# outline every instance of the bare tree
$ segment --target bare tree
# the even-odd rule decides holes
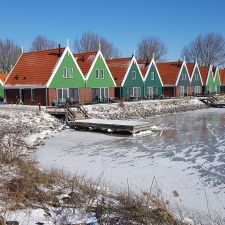
[[[7,38],[7,39],[4,40],[0,39],[0,71],[2,71],[6,73],[8,73],[15,64],[17,60],[21,53],[21,49],[14,41]]]
[[[113,44],[108,41],[108,40],[96,33],[90,32],[84,32],[79,40],[79,38],[77,38],[75,39],[74,44],[74,50],[79,53],[82,52],[98,51],[100,46],[101,50],[101,51],[105,58],[110,58],[117,57],[119,56],[119,52],[117,48],[115,48]]]
[[[140,59],[149,60],[154,56],[155,61],[162,61],[163,57],[167,54],[168,51],[166,46],[165,45],[160,39],[156,37],[149,36],[144,38],[138,43],[137,57]]]
[[[184,48],[182,52],[182,56],[185,56],[187,62],[188,61],[193,61],[197,60],[199,64],[203,66],[216,64],[220,65],[224,65],[225,63],[225,41],[224,37],[220,34],[214,33],[209,33],[205,35],[200,35],[186,46]]]
[[[31,45],[31,50],[34,51],[48,50],[49,49],[55,48],[57,47],[57,43],[53,40],[50,40],[43,36],[39,35],[33,40],[33,41]]]

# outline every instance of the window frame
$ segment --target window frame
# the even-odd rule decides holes
[[[70,68],[69,69],[69,76],[67,77],[71,78],[74,78],[74,68],[72,67]],[[72,70],[72,74],[71,72]]]
[[[132,80],[136,80],[136,71],[131,71],[131,74]]]
[[[105,78],[104,74],[105,76],[104,71],[102,68],[100,71],[100,79],[104,79]]]
[[[97,68],[95,71],[95,78],[98,79],[99,79],[99,70]]]
[[[63,77],[64,79],[68,78],[68,74],[67,67],[63,67]]]
[[[153,70],[150,75],[150,80],[155,80],[155,72]]]
[[[31,88],[31,101],[35,101],[36,100],[35,96],[36,98],[35,93],[35,88]]]

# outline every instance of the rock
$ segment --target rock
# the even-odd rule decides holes
[[[7,220],[6,225],[19,225],[19,222],[17,221],[8,221]]]

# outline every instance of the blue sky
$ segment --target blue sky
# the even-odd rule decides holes
[[[176,60],[180,57],[183,47],[200,34],[204,34],[210,32],[216,32],[225,35],[225,1],[221,0],[191,0],[187,1],[169,0],[139,0],[135,1],[129,0],[113,0],[109,1],[105,0],[66,0],[62,1],[54,0],[2,0],[0,6],[1,10],[0,23],[0,38],[10,38],[23,47],[25,51],[29,50],[32,41],[36,36],[40,34],[54,40],[64,46],[68,37],[71,48],[75,37],[79,37],[84,31],[91,31],[99,33],[113,43],[119,50],[123,56],[130,56],[137,47],[137,44],[140,39],[148,35],[159,37],[165,43],[168,48],[168,53],[165,60]]]

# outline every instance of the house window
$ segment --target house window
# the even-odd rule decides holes
[[[140,98],[141,94],[141,88],[139,87],[130,87],[128,88],[127,89],[127,94],[128,98],[131,98],[138,99],[139,96]]]
[[[158,96],[158,87],[157,86],[153,87],[154,86],[150,87],[147,87],[147,96],[150,100],[150,97],[152,99]]]
[[[185,90],[184,86],[180,86],[179,89],[179,95],[180,97],[184,97],[185,93],[185,92],[184,88]]]
[[[151,72],[151,74],[150,79],[153,80],[154,80],[154,72]]]
[[[194,89],[194,93],[196,94],[200,94],[200,86],[195,86]]]
[[[79,102],[79,92],[78,88],[69,88],[69,96],[71,103],[74,103]]]
[[[57,95],[58,103],[65,103],[68,97],[68,89],[66,88],[59,88],[61,89],[57,89]]]
[[[104,79],[104,70],[100,70],[100,78],[103,79]]]
[[[36,98],[35,93],[35,89],[31,89],[31,101],[35,101],[35,96]]]
[[[67,68],[65,66],[63,69],[63,78],[67,78]]]
[[[181,74],[182,80],[186,80],[186,74],[184,73]]]
[[[195,74],[195,79],[197,82],[198,78],[198,74]]]
[[[69,78],[74,78],[74,68],[69,68]]]
[[[99,79],[99,70],[96,70],[96,79]]]
[[[101,102],[105,102],[109,100],[109,88],[92,88],[92,100],[95,101]]]
[[[132,80],[135,80],[136,78],[136,71],[132,71]]]

